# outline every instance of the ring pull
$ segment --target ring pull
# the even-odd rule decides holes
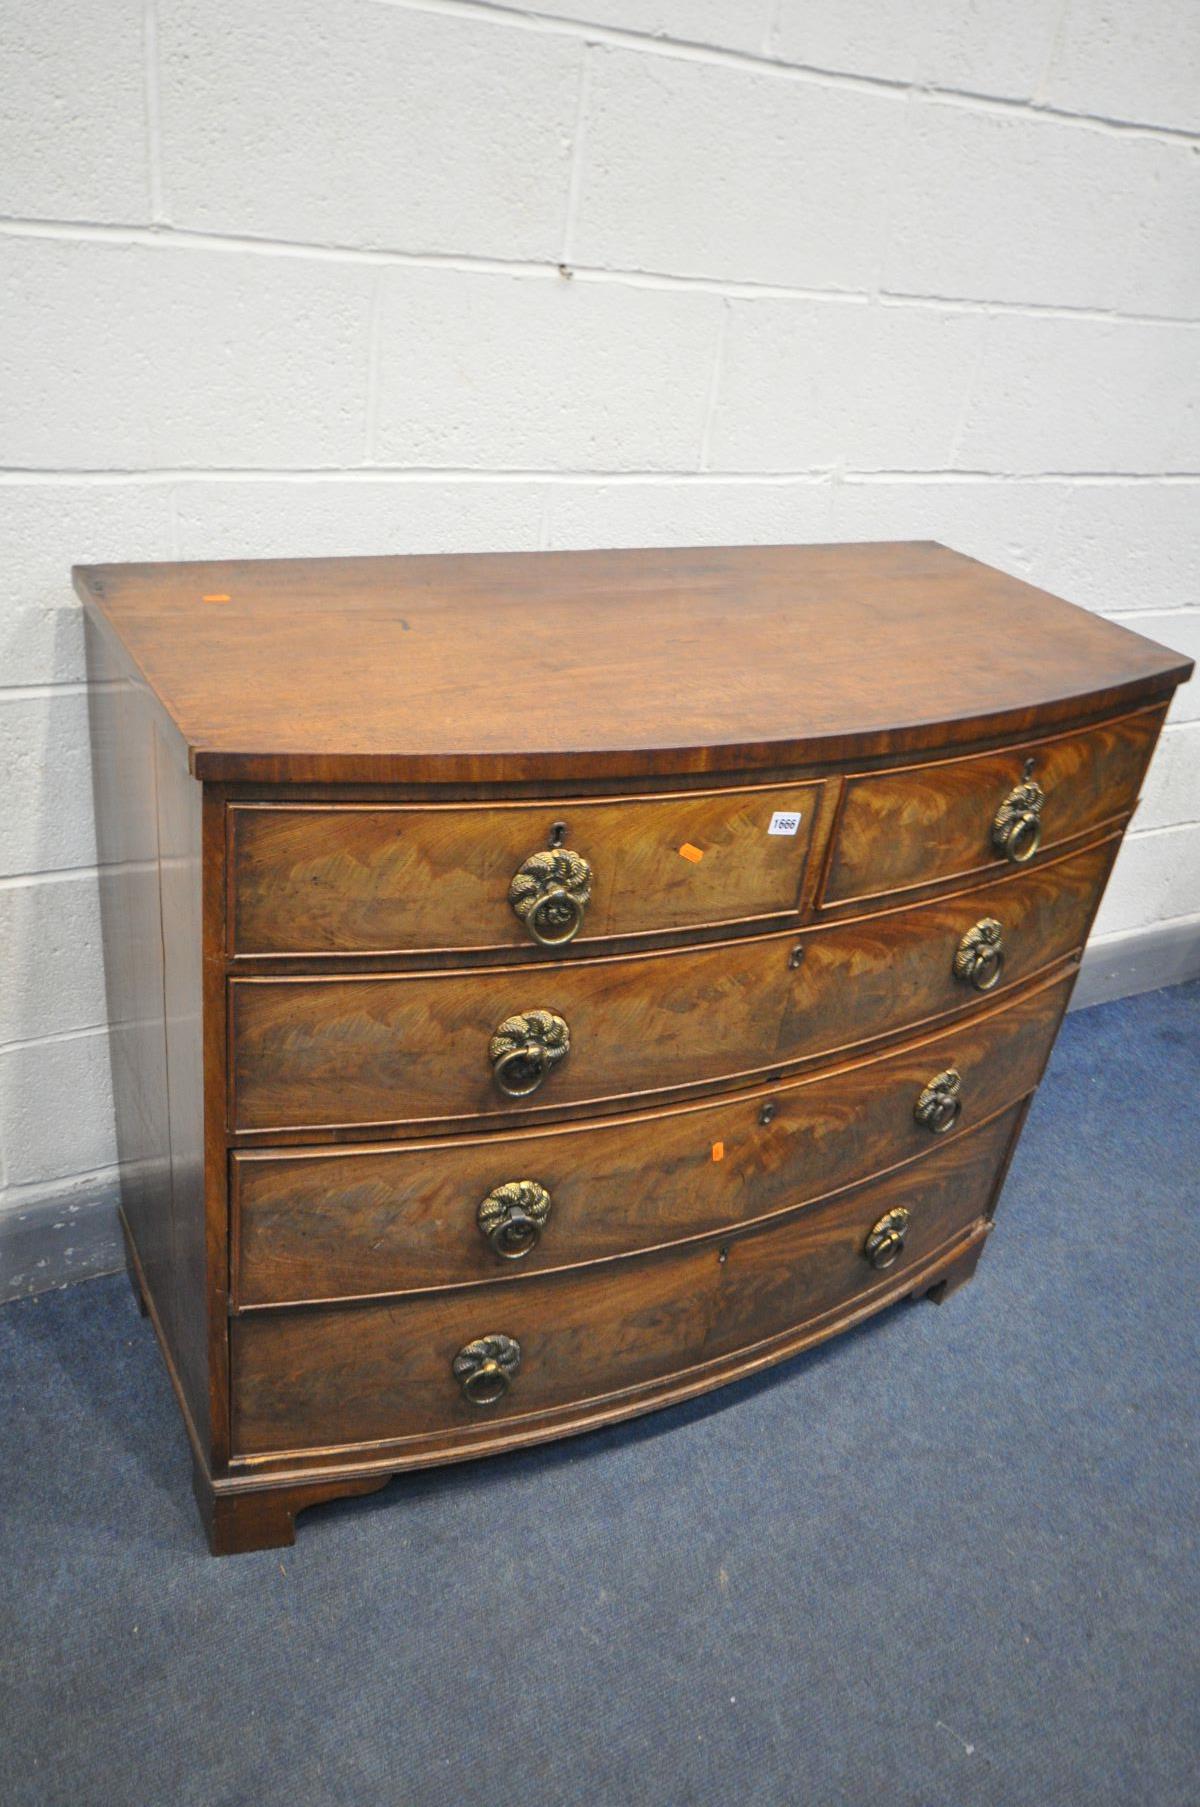
[[[477,1213],[477,1224],[495,1255],[502,1259],[517,1260],[527,1256],[536,1245],[551,1211],[551,1196],[545,1188],[532,1179],[507,1182],[494,1188],[480,1204]]]
[[[875,1224],[869,1233],[863,1248],[863,1255],[874,1269],[883,1270],[892,1266],[902,1253],[910,1221],[910,1214],[907,1209],[899,1207],[890,1211]]]
[[[1042,831],[1042,812],[1045,802],[1045,792],[1033,777],[1035,760],[1031,756],[1025,763],[1022,780],[1001,803],[992,824],[991,837],[994,848],[1012,863],[1026,864],[1038,850]]]
[[[962,1079],[957,1069],[948,1069],[929,1081],[920,1094],[914,1107],[914,1117],[918,1124],[935,1134],[945,1133],[954,1127],[960,1116],[962,1107]]]
[[[463,1347],[453,1359],[452,1372],[467,1402],[474,1406],[485,1407],[498,1403],[507,1393],[521,1365],[521,1349],[516,1339],[500,1333],[492,1333],[475,1340]]]
[[[525,860],[509,885],[508,900],[514,912],[535,941],[546,947],[562,947],[572,941],[583,925],[584,915],[591,896],[592,870],[586,859],[556,842],[550,849],[534,853]]]
[[[953,973],[955,978],[982,992],[993,989],[1001,977],[1004,957],[1002,924],[995,918],[985,917],[968,930],[959,943],[953,960]]]
[[[509,1098],[527,1097],[538,1089],[546,1077],[570,1052],[570,1033],[566,1021],[554,1012],[538,1009],[509,1017],[502,1022],[490,1040],[489,1055],[496,1087]]]

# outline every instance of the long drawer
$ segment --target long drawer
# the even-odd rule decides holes
[[[813,781],[648,797],[447,805],[232,805],[229,814],[232,946],[242,955],[320,955],[522,946],[574,932],[575,946],[599,939],[786,916],[797,911],[822,783]],[[569,900],[559,925],[537,916],[538,883],[574,888],[581,922]],[[510,899],[510,887],[532,856],[519,912]],[[554,850],[560,844],[583,863],[556,871]]]
[[[872,898],[979,874],[1015,860],[1043,859],[1056,847],[1128,814],[1135,802],[1165,711],[1158,705],[1082,730],[1013,747],[892,770],[850,776],[846,782],[823,892],[824,906],[863,905]],[[1029,820],[1013,835],[1022,814]]]
[[[951,897],[809,930],[802,937],[773,935],[708,947],[593,961],[449,973],[231,980],[232,1124],[239,1131],[274,1133],[330,1127],[420,1129],[439,1122],[531,1121],[565,1107],[609,1108],[698,1085],[747,1079],[912,1029],[979,1004],[971,970],[1002,986],[1024,980],[1080,948],[1118,843],[1110,837],[1074,854]],[[985,970],[962,959],[980,937]],[[529,1086],[537,1088],[507,1096],[499,1085]]]
[[[925,1153],[935,1135],[964,1133],[1035,1089],[1074,979],[1068,974],[914,1045],[765,1090],[659,1112],[548,1130],[364,1149],[234,1154],[232,1163],[234,1309],[390,1294],[504,1278],[627,1254],[768,1216]],[[931,1083],[953,1073],[942,1117],[930,1108]]]
[[[231,1323],[234,1449],[243,1456],[442,1436],[466,1444],[485,1427],[582,1406],[672,1380],[837,1311],[857,1309],[985,1216],[1019,1115],[1019,1106],[891,1174],[803,1208],[780,1221],[661,1252],[479,1288],[467,1287],[392,1303],[313,1307],[247,1315]],[[505,1338],[520,1350],[509,1391],[492,1405],[471,1404],[454,1373],[455,1358],[483,1338]],[[879,1272],[868,1257],[870,1237],[901,1226],[902,1243],[892,1265]]]

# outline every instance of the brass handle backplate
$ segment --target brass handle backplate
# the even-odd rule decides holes
[[[1034,762],[1032,758],[1026,761],[1022,781],[1013,789],[999,806],[992,825],[991,837],[994,848],[1011,862],[1020,864],[1028,862],[1037,851],[1041,839],[1042,825],[1041,819],[1045,798],[1043,789],[1032,776]]]
[[[516,1339],[502,1333],[492,1333],[483,1336],[464,1346],[453,1359],[452,1372],[469,1404],[482,1407],[496,1404],[507,1392],[521,1364],[521,1349]]]
[[[1004,959],[1002,925],[997,919],[986,917],[978,921],[962,938],[954,955],[953,972],[955,978],[974,987],[977,991],[989,991],[999,982]]]
[[[533,939],[546,946],[559,947],[568,944],[580,930],[591,894],[592,870],[586,859],[569,849],[556,847],[530,855],[511,881],[508,896],[510,905]]]
[[[946,1133],[958,1122],[962,1107],[962,1078],[956,1069],[949,1069],[932,1078],[921,1092],[914,1107],[914,1117],[919,1124],[935,1134]]]
[[[494,1188],[480,1204],[477,1213],[477,1224],[493,1252],[502,1259],[517,1260],[529,1254],[536,1245],[551,1211],[551,1197],[548,1191],[536,1181],[527,1179],[508,1182]]]
[[[525,1097],[536,1091],[550,1071],[566,1058],[570,1050],[570,1033],[566,1021],[554,1012],[537,1009],[504,1019],[491,1038],[488,1050],[495,1084],[502,1093],[513,1098]]]
[[[891,1267],[902,1252],[910,1221],[910,1212],[901,1207],[890,1211],[880,1218],[868,1234],[862,1253],[873,1268],[882,1270]]]

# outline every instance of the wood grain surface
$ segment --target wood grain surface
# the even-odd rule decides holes
[[[847,778],[823,894],[825,904],[866,899],[1007,866],[990,838],[999,805],[1021,780],[1027,758],[1033,761],[1032,776],[1045,792],[1041,842],[1035,860],[1044,860],[1057,846],[1131,812],[1163,719],[1163,707],[1154,707],[1072,734],[967,757]]]
[[[90,728],[110,1053],[125,1234],[134,1242],[142,1270],[134,1289],[147,1295],[194,1441],[207,1450],[222,1436],[227,1394],[213,1388],[210,1358],[214,1334],[224,1340],[227,1272],[223,1216],[219,1267],[213,1271],[205,1209],[203,1046],[201,1024],[201,788],[188,774],[175,738],[168,739],[151,701],[107,642],[89,623]],[[219,1283],[220,1313],[212,1314],[214,1281]]]
[[[947,1139],[927,1156],[883,1178],[803,1208],[781,1221],[661,1253],[631,1257],[585,1269],[377,1304],[317,1307],[256,1314],[234,1320],[234,1437],[238,1452],[253,1453],[347,1445],[436,1433],[462,1438],[476,1426],[605,1399],[747,1348],[857,1299],[890,1275],[877,1273],[862,1254],[866,1236],[884,1212],[901,1207],[911,1212],[911,1230],[897,1266],[916,1265],[987,1212],[997,1168],[1013,1133],[1016,1109],[971,1132]],[[523,1358],[508,1398],[487,1409],[465,1402],[450,1370],[456,1352],[477,1337],[499,1333],[518,1339]]]
[[[1188,675],[1191,662],[1131,632],[933,543],[887,544],[79,567],[74,575],[81,598],[121,640],[178,727],[198,777],[227,781],[421,784],[536,780],[559,786],[569,778],[745,771],[964,743],[1110,711],[1165,692]]]
[[[234,1154],[232,1170],[235,1308],[369,1296],[469,1283],[480,1285],[636,1251],[766,1216],[928,1152],[932,1135],[914,1119],[915,1099],[932,1076],[951,1066],[963,1077],[962,1112],[956,1136],[1035,1089],[1075,977],[1071,972],[898,1051],[731,1099],[556,1129],[356,1151]],[[495,1186],[527,1177],[536,1180],[552,1197],[550,1217],[536,1247],[516,1264],[493,1253],[476,1222],[477,1205]]]
[[[959,938],[985,915],[1003,923],[1005,959],[1002,984],[1012,985],[1080,948],[1119,839],[1112,836],[1071,855],[946,898],[807,930],[800,936],[765,936],[694,949],[522,968],[375,977],[232,980],[234,1126],[243,1131],[393,1126],[415,1130],[440,1121],[532,1121],[565,1107],[593,1107],[776,1071],[977,1006],[980,995],[952,975]],[[533,1010],[556,1011],[571,1027],[571,1051],[532,1098],[509,1100],[496,1090],[487,1053],[491,1033],[510,1014]]]
[[[563,799],[536,803],[417,807],[233,805],[230,810],[231,928],[236,952],[247,954],[330,954],[489,947],[538,946],[507,902],[510,882],[528,856],[548,848],[555,833],[592,867],[591,898],[573,950],[599,938],[796,914],[821,784],[794,784],[614,801]],[[770,833],[772,819],[780,814],[799,817],[794,833]]]

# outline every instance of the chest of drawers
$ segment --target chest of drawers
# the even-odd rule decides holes
[[[647,1411],[776,1362],[905,1297],[944,1296],[972,1273],[1173,689],[1191,665],[1166,649],[933,544],[88,567],[74,573],[87,613],[105,948],[126,1241],[136,1295],[152,1317],[190,1436],[200,1510],[218,1553],[286,1544],[305,1505],[378,1487],[400,1471],[513,1448]]]

